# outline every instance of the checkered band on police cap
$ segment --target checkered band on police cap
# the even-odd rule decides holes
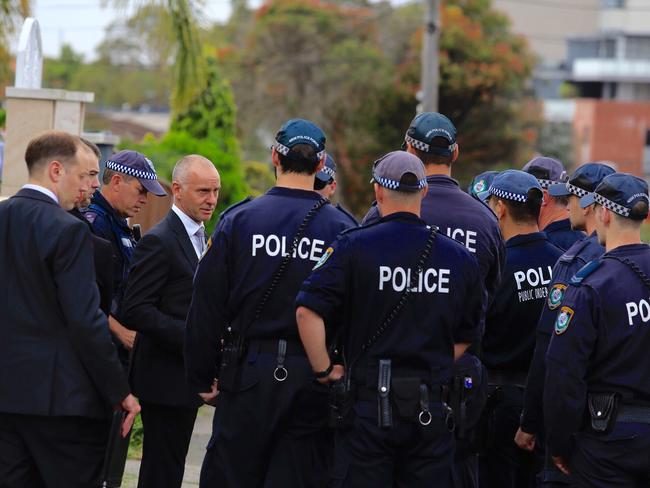
[[[111,160],[106,160],[106,168],[111,170],[132,176],[139,179],[150,180],[158,180],[156,173],[152,171],[141,170],[132,168],[116,162]]]
[[[377,175],[373,172],[373,180],[383,187],[393,190],[397,190],[401,187],[407,186],[398,181],[382,177]],[[417,189],[420,190],[427,186],[427,182],[426,178],[418,180]]]
[[[579,197],[582,197],[590,193],[588,191],[567,182],[566,185],[566,189],[571,193]]]
[[[630,217],[630,209],[627,208],[619,204],[608,199],[597,193],[594,193],[594,199],[596,203],[624,217]]]
[[[407,134],[405,137],[405,142],[409,143],[413,147],[418,150],[425,152],[430,152],[431,146],[428,144],[413,138]],[[453,143],[446,148],[452,153],[456,148],[457,144]]]
[[[539,182],[542,189],[548,189],[549,187],[550,186],[557,183],[555,181],[547,179],[538,179],[538,183]]]
[[[336,176],[336,175],[335,171],[327,166],[323,166],[323,168],[319,171],[328,175],[332,178],[335,178]]]
[[[290,148],[276,141],[273,145],[277,152],[285,156],[289,155],[290,149]],[[317,157],[320,161],[325,155],[327,151],[323,150],[317,153]]]
[[[507,191],[491,186],[488,191],[491,194],[503,199],[516,201],[519,202],[526,202],[527,198],[527,195],[523,195]]]

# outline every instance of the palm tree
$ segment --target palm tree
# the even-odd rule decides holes
[[[197,16],[199,5],[203,0],[140,0],[135,3],[147,3],[165,6],[171,14],[172,24],[176,45],[176,57],[174,65],[174,90],[172,98],[172,107],[176,113],[186,107],[205,85],[205,70],[197,28]],[[119,8],[125,8],[136,0],[103,0],[104,5],[109,1]]]

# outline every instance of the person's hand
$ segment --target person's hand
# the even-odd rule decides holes
[[[322,384],[327,384],[335,382],[341,379],[344,375],[344,367],[338,364],[334,364],[332,370],[328,376],[323,378],[317,378],[317,381]]]
[[[121,403],[119,407],[123,410],[127,412],[127,415],[122,423],[121,434],[123,438],[126,438],[133,425],[136,415],[141,411],[141,407],[135,397],[130,393]]]
[[[562,457],[558,456],[552,456],[552,459],[555,465],[561,472],[567,476],[570,476],[570,470],[567,462]]]
[[[199,393],[199,395],[204,402],[209,405],[214,406],[216,402],[216,399],[219,393],[218,388],[218,380],[215,378],[209,392]]]
[[[112,316],[109,316],[109,327],[111,331],[118,339],[124,346],[127,350],[131,351],[134,345],[137,332],[126,328],[118,321]]]
[[[520,428],[519,428],[516,433],[514,441],[519,448],[527,451],[532,452],[534,449],[536,441],[536,435],[525,432]]]

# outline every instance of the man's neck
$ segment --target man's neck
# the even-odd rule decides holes
[[[28,184],[36,185],[45,188],[49,190],[53,193],[58,197],[58,193],[57,189],[54,184],[50,181],[46,181],[36,177],[30,177],[28,180]]]
[[[540,213],[539,223],[539,227],[542,231],[549,225],[555,222],[567,219],[568,217],[568,213],[565,207],[559,206],[554,206],[549,208],[545,211]]]
[[[589,236],[590,236],[595,232],[596,228],[595,223],[595,219],[593,218],[587,218],[585,221],[585,231],[588,237]]]
[[[104,199],[118,215],[120,215],[115,206],[113,194],[109,192],[107,187],[103,187],[100,191],[100,193]]]
[[[640,244],[641,242],[640,233],[640,229],[628,229],[614,228],[610,227],[607,231],[607,241],[605,247],[607,252],[611,251],[619,247],[627,245]]]
[[[442,175],[446,176],[451,177],[451,166],[436,164],[429,164],[425,166],[426,176]]]
[[[536,224],[530,223],[518,223],[510,221],[502,224],[502,234],[505,241],[506,241],[516,236],[521,235],[529,234],[539,232],[539,228]]]
[[[314,181],[314,175],[308,175],[300,173],[283,173],[278,170],[277,173],[277,177],[276,186],[286,188],[313,191]]]

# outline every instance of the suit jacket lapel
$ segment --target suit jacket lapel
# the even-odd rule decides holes
[[[184,254],[193,270],[195,270],[198,264],[198,259],[192,243],[183,224],[180,219],[173,210],[170,210],[168,217],[172,231],[177,235],[179,243],[182,249]]]

